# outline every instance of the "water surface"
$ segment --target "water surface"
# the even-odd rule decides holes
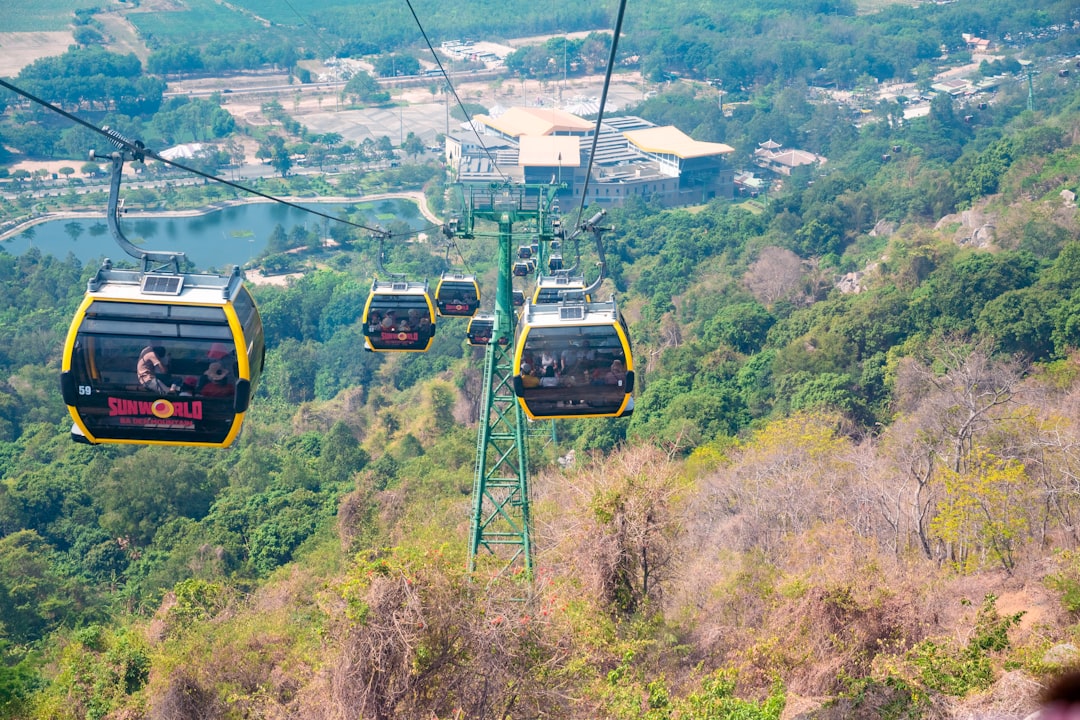
[[[135,244],[146,249],[183,252],[201,270],[244,264],[261,253],[276,226],[281,225],[287,233],[300,224],[322,236],[328,236],[331,221],[296,208],[272,202],[258,202],[224,208],[196,216],[173,217],[145,215],[121,217],[120,227],[125,236]],[[82,262],[97,264],[103,256],[118,260],[129,258],[116,243],[103,216],[97,217],[52,220],[35,225],[0,243],[0,248],[12,254],[22,254],[33,246],[43,253],[63,259],[72,254]],[[339,203],[296,203],[334,217],[343,208],[359,208],[366,213],[360,224],[385,226],[390,219],[403,220],[416,229],[426,224],[413,201],[402,198],[344,205]]]

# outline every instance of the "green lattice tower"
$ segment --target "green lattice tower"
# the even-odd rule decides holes
[[[539,235],[541,241],[551,239],[549,210],[558,186],[494,184],[486,189],[472,188],[463,236],[476,236],[476,221],[487,221],[497,224],[499,253],[494,329],[484,357],[483,396],[478,433],[468,563],[470,571],[476,571],[483,550],[502,571],[522,572],[531,577],[533,571],[525,415],[513,392],[513,368],[517,315],[513,306],[513,268],[516,245],[513,228],[518,223],[532,223],[530,241]],[[547,242],[541,242],[541,257],[546,253]]]

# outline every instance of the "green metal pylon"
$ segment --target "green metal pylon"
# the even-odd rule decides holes
[[[484,357],[484,385],[478,434],[468,564],[469,572],[476,571],[480,551],[486,551],[500,563],[502,571],[533,573],[525,415],[512,389],[517,316],[512,301],[514,249],[513,226],[519,222],[533,220],[536,228],[551,228],[547,213],[557,188],[549,185],[506,185],[472,190],[464,235],[473,237],[476,220],[485,220],[498,224],[499,257],[494,329]]]

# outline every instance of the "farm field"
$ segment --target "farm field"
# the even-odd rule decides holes
[[[74,42],[71,31],[36,31],[32,32],[0,32],[0,76],[9,77],[16,75],[24,67],[39,58],[60,55]]]
[[[3,4],[3,32],[0,37],[16,33],[46,32],[53,31],[69,31],[72,14],[77,9],[100,7],[101,3],[94,0],[6,0]],[[7,46],[0,41],[0,47],[6,51]]]
[[[247,14],[261,18],[275,25],[294,26],[302,26],[307,25],[309,16],[316,16],[326,8],[339,7],[345,4],[354,5],[363,3],[346,3],[341,0],[310,0],[304,3],[302,7],[297,7],[284,0],[240,0],[229,3],[229,5]]]
[[[144,38],[154,38],[165,42],[184,41],[196,36],[202,41],[228,38],[232,40],[257,40],[258,36],[266,32],[266,21],[253,14],[240,11],[230,5],[216,3],[211,0],[186,0],[183,4],[143,5],[143,11],[126,13],[126,17]]]

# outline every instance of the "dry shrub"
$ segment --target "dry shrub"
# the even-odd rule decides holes
[[[917,622],[913,615],[914,609],[905,599],[892,594],[876,597],[863,597],[861,588],[850,586],[813,587],[803,595],[780,604],[769,616],[769,627],[779,634],[777,645],[784,652],[778,660],[791,664],[787,668],[746,667],[743,673],[747,682],[755,674],[763,674],[754,685],[768,683],[770,670],[782,669],[787,686],[794,692],[806,695],[834,694],[843,691],[842,677],[869,677],[872,662],[880,651],[905,647],[910,637],[909,632]]]
[[[645,603],[660,603],[675,566],[675,543],[681,527],[674,511],[675,498],[683,483],[677,466],[660,450],[650,445],[625,449],[602,460],[581,465],[572,473],[555,477],[549,481],[550,490],[559,506],[558,515],[543,530],[538,545],[550,548],[542,559],[546,566],[558,568],[560,574],[579,579],[590,596],[618,613],[631,614]]]
[[[409,569],[378,564],[350,601],[352,619],[338,629],[342,650],[330,676],[330,707],[325,717],[370,718],[374,720],[443,717],[566,717],[557,670],[568,654],[568,638],[543,616],[541,598],[530,594],[530,587],[510,581],[482,587],[464,575],[441,572],[428,564]]]
[[[305,402],[299,405],[292,419],[292,430],[294,434],[301,434],[308,431],[325,432],[337,422],[345,422],[357,437],[363,437],[367,430],[367,417],[363,411],[366,407],[367,389],[363,386],[344,389],[333,399],[321,403]]]
[[[357,489],[351,492],[341,498],[338,508],[336,525],[341,548],[343,552],[347,552],[354,547],[357,541],[362,535],[371,518],[373,504],[368,490]]]
[[[178,672],[169,681],[164,692],[151,701],[150,720],[214,720],[225,717],[225,710],[213,692],[202,685],[193,677],[185,672]]]
[[[782,557],[787,538],[799,535],[822,522],[828,522],[841,515],[854,497],[850,490],[855,467],[851,459],[851,443],[837,434],[837,418],[828,415],[802,414],[771,423],[734,451],[728,464],[700,480],[701,492],[695,494],[686,514],[684,546],[696,553],[722,548],[740,551],[757,550],[777,559]]]
[[[289,707],[303,683],[303,674],[297,667],[290,667],[289,656],[293,643],[289,637],[263,633],[258,635],[215,644],[210,660],[199,665],[175,671],[163,690],[151,698],[152,720],[193,720],[229,717],[290,717]]]
[[[1004,673],[987,692],[963,699],[952,708],[950,716],[956,720],[978,720],[991,717],[997,720],[1021,720],[1028,717],[1039,708],[1039,698],[1045,688],[1022,671],[1015,670]]]
[[[766,628],[779,573],[758,554],[725,553],[687,567],[680,579],[671,604],[678,612],[683,625],[687,628],[687,639],[692,649],[691,661],[704,663],[709,668],[727,666],[741,649],[750,646]]]
[[[901,652],[925,635],[920,585],[922,568],[905,569],[888,556],[875,555],[869,542],[860,549],[860,536],[839,520],[789,540],[776,551],[784,560],[778,563],[759,550],[742,553],[721,550],[688,566],[671,593],[673,611],[686,631],[685,639],[691,650],[689,660],[709,668],[729,666],[739,668],[740,693],[765,694],[776,677],[782,677],[789,692],[805,696],[831,695],[842,690],[841,677],[869,677],[874,658],[881,653]]]

